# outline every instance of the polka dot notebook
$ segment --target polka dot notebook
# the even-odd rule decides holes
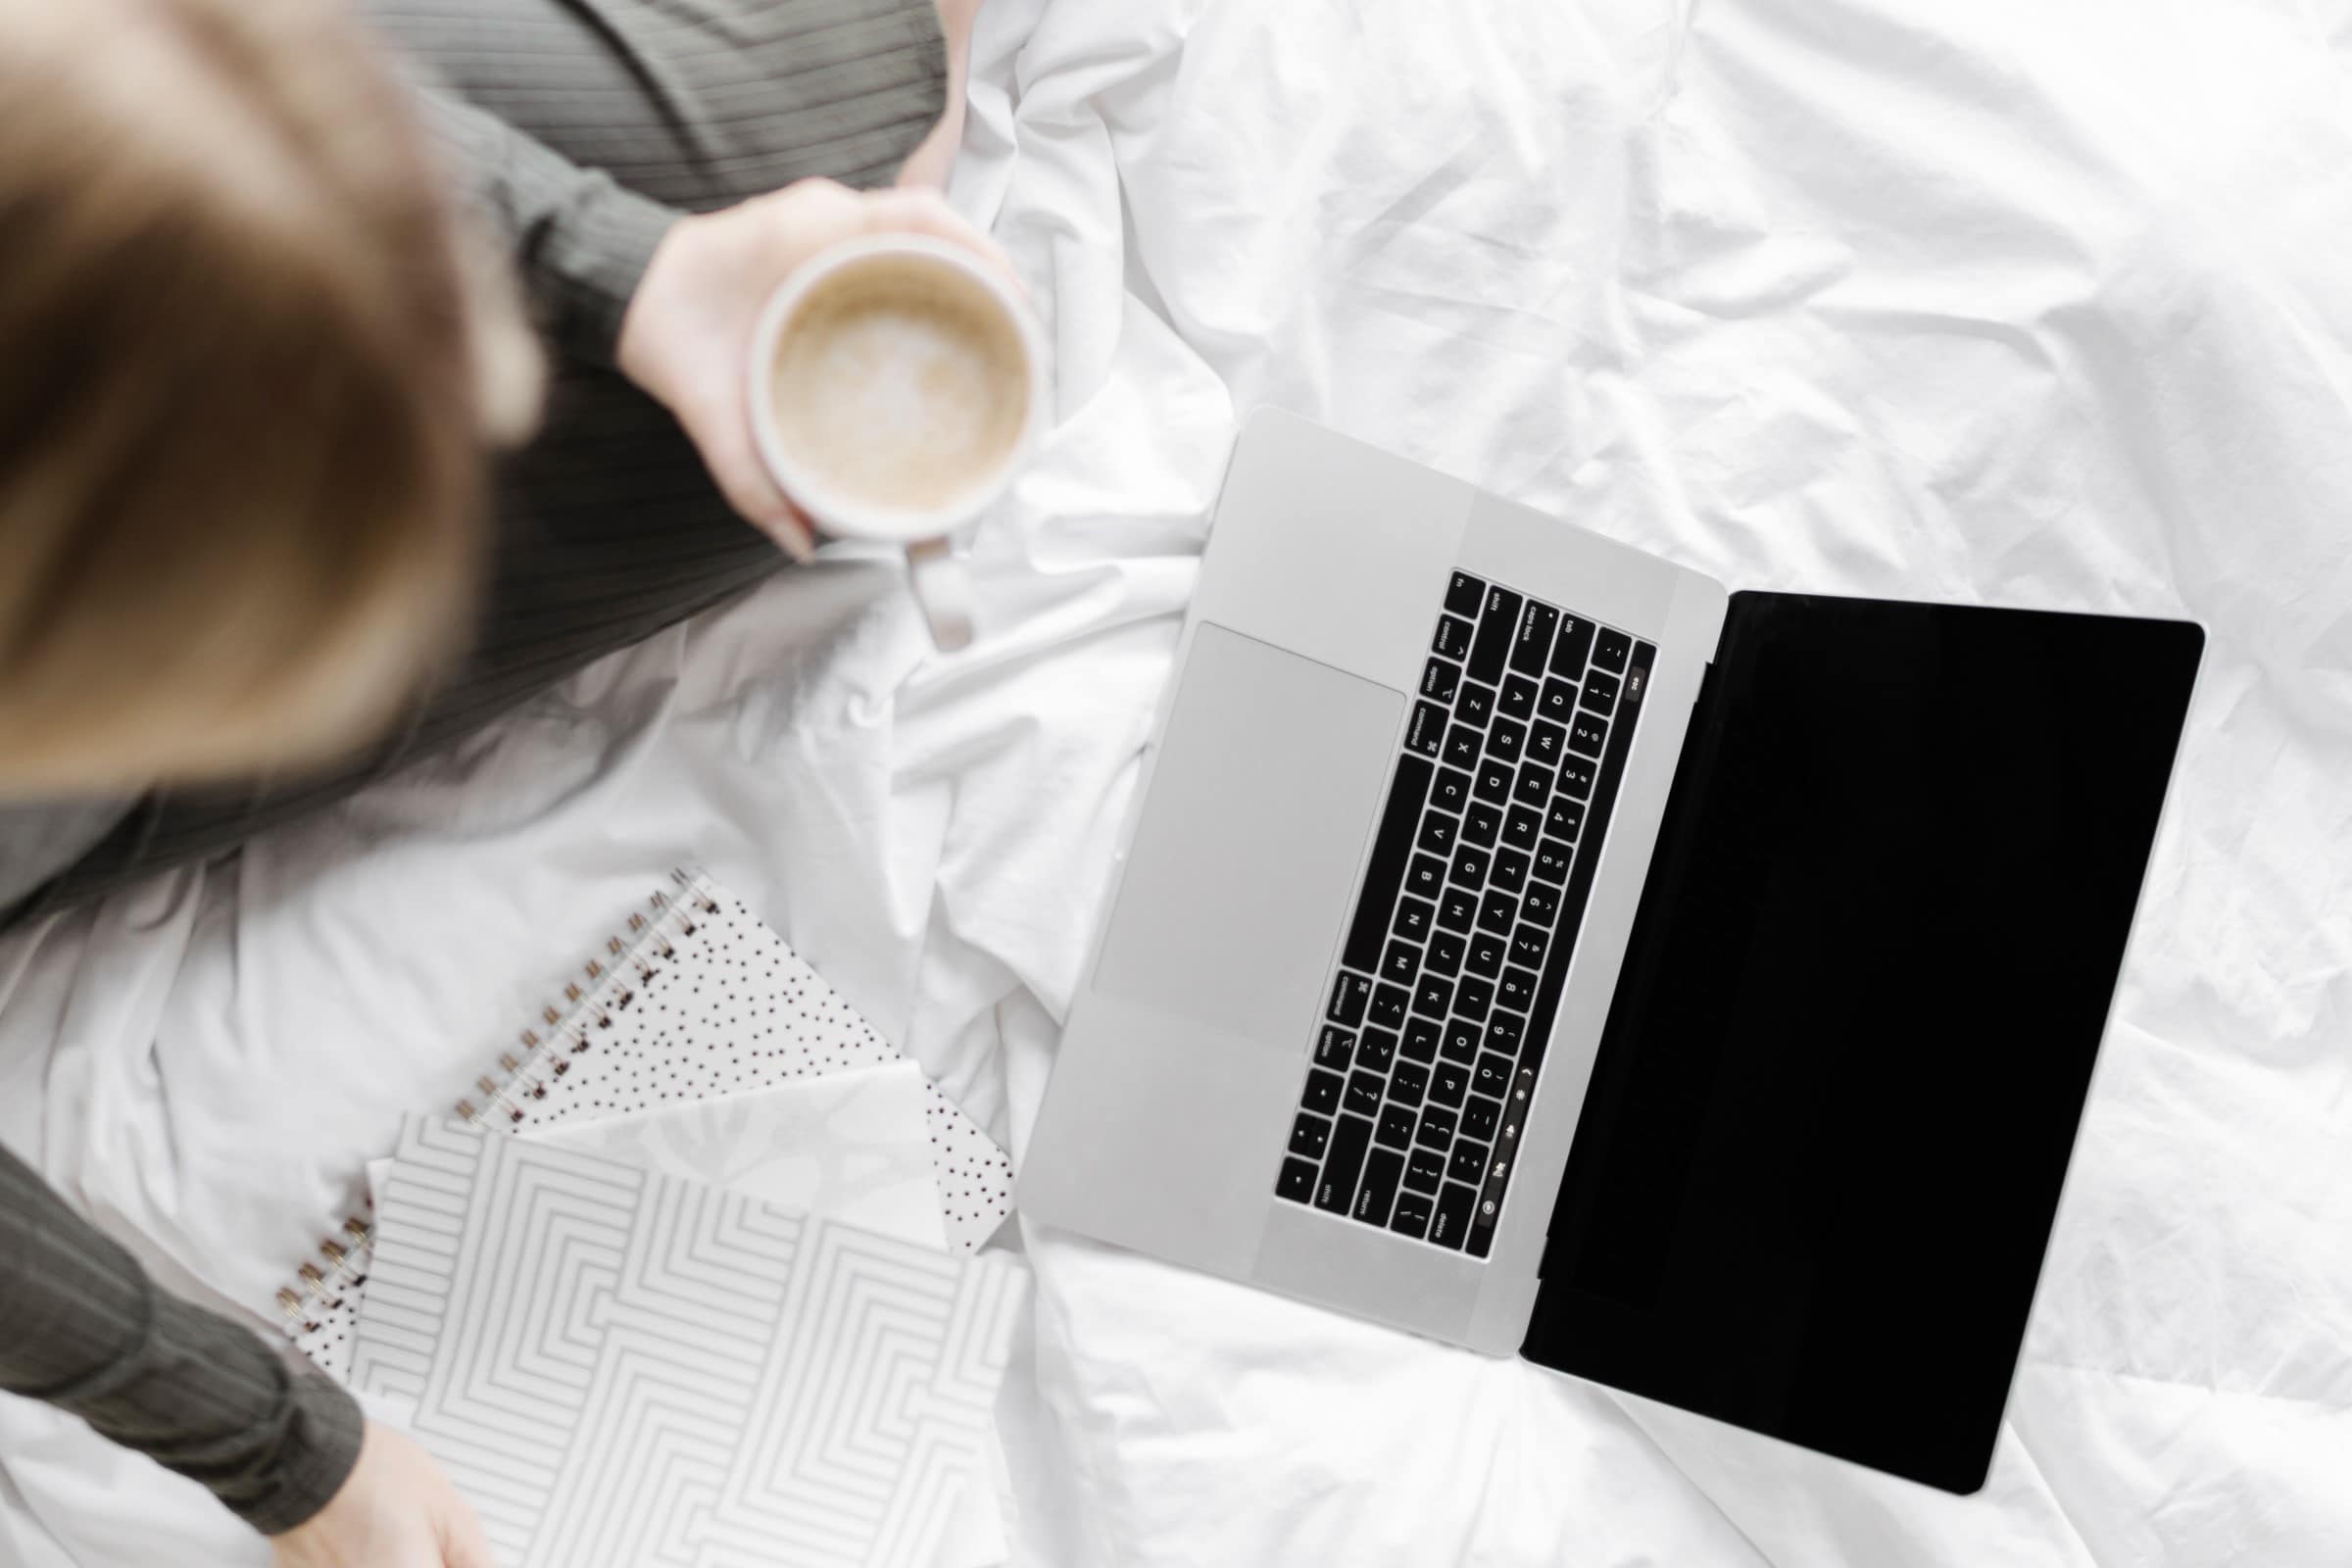
[[[460,1119],[527,1137],[533,1129],[605,1118],[773,1087],[795,1080],[905,1059],[737,898],[699,873],[679,871],[674,891],[657,894],[541,1017],[455,1107]],[[927,1085],[926,1115],[950,1250],[976,1251],[1010,1211],[1012,1173],[1004,1152],[934,1085]],[[290,1336],[311,1359],[339,1380],[347,1374],[353,1324],[373,1250],[370,1223],[354,1216],[277,1297]]]

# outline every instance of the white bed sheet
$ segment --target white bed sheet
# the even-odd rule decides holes
[[[2352,151],[2341,3],[1897,4],[1897,0],[1229,3],[988,0],[957,201],[995,225],[1036,290],[1060,360],[1060,428],[978,546],[989,636],[964,655],[934,657],[884,564],[836,560],[600,665],[447,760],[254,848],[231,872],[176,875],[0,946],[0,1134],[179,1285],[256,1308],[345,1203],[406,1106],[447,1100],[666,865],[691,856],[727,882],[1017,1150],[1037,1103],[1239,409],[1273,401],[1741,584],[2195,615],[2211,629],[2205,682],[1989,1486],[1958,1500],[1513,1364],[1489,1362],[1034,1230],[1039,1310],[1004,1406],[1020,1561],[1039,1565],[2352,1562]],[[0,1562],[261,1561],[210,1500],[38,1406],[0,1400]]]

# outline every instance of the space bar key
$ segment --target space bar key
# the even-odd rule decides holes
[[[1395,906],[1405,874],[1421,813],[1434,778],[1434,764],[1418,755],[1402,755],[1390,790],[1342,957],[1347,966],[1368,972],[1377,970]]]

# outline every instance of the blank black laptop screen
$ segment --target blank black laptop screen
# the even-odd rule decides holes
[[[1692,722],[1553,1218],[1541,1294],[1524,1352],[1531,1360],[1951,1491],[1974,1492],[1984,1479],[2201,653],[2201,632],[2184,623],[1786,595],[1740,594]]]

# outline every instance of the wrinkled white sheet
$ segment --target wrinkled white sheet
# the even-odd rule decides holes
[[[1898,0],[1368,1],[988,0],[957,201],[994,223],[1035,288],[1060,358],[1060,429],[978,546],[990,635],[965,655],[935,657],[884,566],[837,561],[599,666],[445,761],[257,846],[232,872],[172,878],[0,948],[0,1133],[181,1284],[260,1306],[413,1105],[442,1101],[674,858],[701,858],[1017,1149],[1037,1103],[1238,410],[1276,402],[1740,584],[2196,615],[2211,629],[2206,678],[1990,1484],[1958,1500],[1513,1364],[1493,1363],[1037,1231],[1038,1317],[1004,1406],[1020,1561],[1041,1565],[2352,1562],[2352,149],[2342,0],[1919,4]],[[38,1407],[0,1400],[0,1562],[259,1561],[219,1510]]]

